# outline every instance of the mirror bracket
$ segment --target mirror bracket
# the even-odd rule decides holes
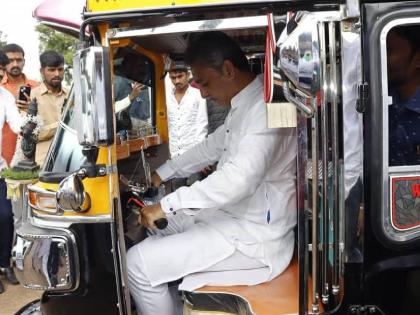
[[[86,157],[86,162],[82,165],[81,169],[77,172],[77,176],[82,180],[87,177],[90,178],[105,176],[108,172],[105,164],[96,164],[97,159],[99,151],[98,147],[94,146],[84,146],[82,150],[83,155]]]

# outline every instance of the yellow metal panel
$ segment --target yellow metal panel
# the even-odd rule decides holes
[[[111,215],[112,213],[110,198],[109,179],[107,174],[106,176],[93,178],[87,178],[83,180],[85,191],[90,195],[92,208],[86,212],[82,213],[70,212],[65,212],[62,216],[80,216],[91,217],[96,216]],[[100,149],[97,161],[98,164],[106,164],[107,158],[107,148],[100,148]],[[54,184],[39,182],[35,185],[46,189],[56,191],[58,190],[58,184]]]
[[[164,8],[172,7],[177,6],[194,6],[205,5],[222,4],[226,4],[239,3],[244,1],[234,0],[87,0],[87,7],[89,12],[114,11],[137,9]]]

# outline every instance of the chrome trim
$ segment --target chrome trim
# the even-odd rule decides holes
[[[319,303],[318,280],[318,255],[319,251],[318,242],[318,226],[318,196],[319,192],[318,189],[319,173],[318,162],[319,158],[318,153],[319,144],[318,129],[318,109],[316,106],[316,99],[313,100],[315,106],[314,109],[314,114],[311,120],[311,125],[312,163],[312,310],[315,314],[319,312],[319,308],[318,303]]]
[[[420,166],[414,165],[407,166],[409,165],[405,166],[392,166],[388,168],[390,173],[394,174],[395,173],[404,173],[415,172],[419,172],[420,170]]]
[[[401,229],[394,225],[392,218],[392,214],[393,208],[391,205],[391,202],[390,203],[389,209],[390,223],[392,227],[392,228],[399,232],[404,232],[406,233],[408,237],[409,235],[414,233],[413,238],[417,236],[415,235],[420,233],[419,231],[412,233],[415,229],[419,230],[420,229],[419,225],[410,228],[402,229]],[[392,178],[397,177],[397,178],[412,177],[420,177],[420,173],[404,173],[402,174],[393,174],[389,176],[390,182],[390,187]],[[390,188],[389,195],[389,200],[391,201],[392,199],[392,191]]]
[[[74,223],[106,223],[113,222],[111,215],[100,215],[88,217],[86,216],[61,216],[42,214],[38,214],[32,213],[32,217],[37,217],[38,219],[42,219],[46,221],[46,222],[50,222],[50,224],[44,224],[41,226],[51,227],[49,226],[54,227],[57,222]]]
[[[73,58],[74,96],[74,113],[76,121],[78,140],[80,145],[98,147],[111,145],[114,141],[114,135],[112,132],[112,120],[113,115],[112,102],[112,90],[108,87],[112,84],[109,68],[109,51],[108,47],[100,46],[92,46],[77,51]]]
[[[348,18],[356,18],[360,16],[360,5],[359,0],[346,0],[345,11],[345,17]]]
[[[198,21],[182,22],[178,22],[167,25],[144,29],[139,29],[135,28],[129,29],[123,29],[119,28],[111,29],[107,32],[107,37],[109,40],[114,39],[118,39],[130,37],[146,36],[167,34],[196,32],[216,30],[243,29],[258,28],[266,27],[268,24],[266,16],[255,16],[251,17],[244,17]]]
[[[58,189],[56,193],[56,204],[59,209],[70,212],[75,211],[73,212],[79,213],[88,211],[91,207],[91,199],[89,194],[85,191],[82,179],[86,176],[83,168],[77,172],[70,175],[63,179],[60,183]]]
[[[296,96],[292,96],[291,91],[291,89],[288,81],[284,81],[283,86],[283,94],[287,101],[295,105],[300,112],[307,118],[311,118],[314,114],[314,110],[313,106],[308,106],[297,97]],[[300,91],[296,89],[295,88],[294,92],[298,95],[305,99],[309,100],[313,99],[312,98],[308,96],[303,94],[304,93]]]
[[[115,215],[113,209],[114,208],[113,201],[113,181],[113,175],[108,175],[108,192],[110,197],[109,200],[109,209],[111,209],[111,215],[113,222],[115,219]],[[110,167],[115,168],[116,172],[115,173],[117,177],[118,175],[118,170],[117,165],[113,162],[112,155],[112,151],[111,147],[108,147],[107,151],[107,163],[108,167]],[[117,183],[116,187],[119,187],[119,184]],[[119,190],[117,191],[118,195],[119,195]]]
[[[28,195],[30,191],[41,194],[49,196],[55,201],[56,201],[56,193],[57,192],[44,189],[32,184],[28,185],[27,189],[28,191]],[[51,210],[43,208],[38,207],[38,206],[31,203],[29,196],[28,196],[27,201],[28,199],[28,204],[31,208],[36,210],[58,215],[62,215],[64,213],[63,210],[56,206],[53,211]]]
[[[308,192],[308,178],[306,168],[307,170],[308,156],[308,119],[303,115],[298,115],[297,128],[298,143],[297,156],[297,199],[298,221],[298,233],[297,237],[298,241],[299,284],[299,314],[306,314],[308,303],[308,251],[308,201],[309,197]]]
[[[327,46],[325,35],[325,24],[321,21],[318,25],[320,61],[325,61],[320,63],[320,71],[319,71],[321,86],[321,100],[320,104],[321,124],[321,148],[322,170],[323,175],[321,184],[322,190],[322,201],[320,199],[322,220],[322,237],[321,266],[321,291],[322,303],[327,304],[329,299],[329,285],[327,277],[328,271],[329,237],[328,229],[329,225],[328,196],[328,145],[329,141],[328,132],[328,113],[327,104],[329,97],[328,77],[326,64]]]
[[[404,232],[394,229],[391,223],[390,210],[390,176],[397,175],[397,172],[403,172],[420,171],[420,166],[407,166],[389,167],[389,131],[388,110],[388,106],[383,106],[383,114],[382,118],[383,134],[382,152],[383,164],[382,175],[383,173],[382,184],[382,201],[381,208],[383,209],[382,218],[383,231],[392,241],[403,242],[411,240],[420,236],[420,229],[415,233],[412,231]],[[420,17],[413,17],[411,18],[404,18],[396,19],[386,24],[382,29],[379,36],[380,44],[380,52],[382,92],[382,104],[389,104],[387,66],[387,54],[386,39],[389,31],[394,27],[401,25],[416,24],[420,24]]]
[[[12,252],[12,260],[16,275],[19,281],[24,287],[38,290],[61,291],[71,292],[78,288],[80,279],[80,274],[78,262],[78,255],[75,237],[70,231],[59,229],[41,229],[34,227],[29,224],[23,224],[16,232],[16,240]]]
[[[329,42],[330,69],[329,82],[329,86],[331,110],[331,131],[332,171],[332,179],[333,203],[331,211],[333,236],[332,245],[333,254],[332,271],[332,282],[333,294],[336,295],[339,293],[340,280],[339,282],[339,205],[340,202],[339,195],[338,162],[339,158],[339,139],[338,104],[338,94],[339,78],[337,66],[336,35],[337,35],[336,26],[336,22],[328,22]]]

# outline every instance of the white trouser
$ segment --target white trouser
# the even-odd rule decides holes
[[[174,304],[168,288],[167,282],[179,279],[191,273],[206,271],[247,270],[267,267],[259,261],[246,256],[237,251],[220,233],[202,224],[194,224],[194,217],[192,217],[179,213],[169,218],[169,227],[146,239],[129,250],[127,254],[129,287],[137,309],[140,315],[174,315]]]

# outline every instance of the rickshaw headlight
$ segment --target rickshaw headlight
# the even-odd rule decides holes
[[[61,181],[59,188],[56,194],[56,198],[57,202],[59,208],[65,211],[85,212],[89,210],[91,206],[91,202],[89,194],[85,191],[82,180],[79,174],[72,174]]]

